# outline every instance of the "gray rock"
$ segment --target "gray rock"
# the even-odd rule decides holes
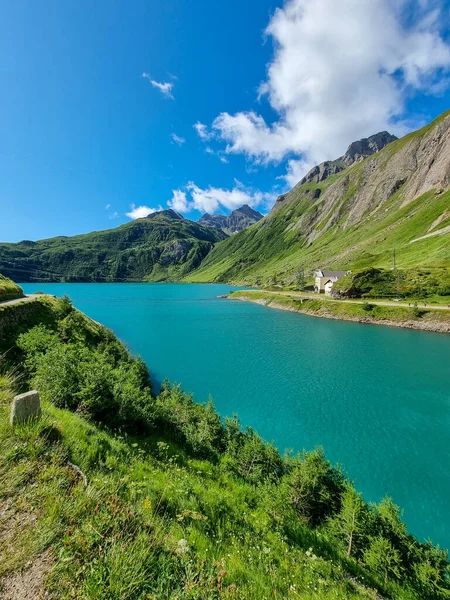
[[[319,183],[331,176],[342,171],[347,167],[368,157],[380,151],[387,145],[398,138],[385,131],[383,131],[366,138],[353,142],[348,148],[345,154],[336,160],[326,161],[312,168],[295,187],[298,188],[307,183]]]
[[[220,229],[229,236],[243,230],[262,219],[263,215],[246,204],[231,212],[228,216],[205,213],[198,221],[198,224],[210,226]]]
[[[11,425],[14,425],[27,422],[28,420],[41,417],[40,397],[37,391],[29,391],[14,398],[12,405],[10,419]]]

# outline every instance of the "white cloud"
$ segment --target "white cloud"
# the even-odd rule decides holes
[[[179,136],[174,133],[172,133],[171,136],[173,141],[180,146],[182,146],[185,142],[186,141],[185,138]]]
[[[109,210],[111,206],[112,205],[108,204],[105,206],[105,210]]]
[[[174,86],[174,82],[160,82],[153,80],[149,74],[144,72],[141,77],[149,80],[152,86],[160,90],[163,95],[168,98],[174,99],[172,92]]]
[[[167,203],[170,207],[179,212],[187,213],[196,210],[203,212],[213,213],[221,209],[233,210],[245,204],[255,207],[262,206],[265,208],[271,205],[276,198],[275,194],[264,193],[245,186],[237,180],[235,180],[234,188],[230,189],[218,188],[210,186],[204,190],[191,181],[183,190],[173,190],[173,198]]]
[[[450,49],[440,36],[437,25],[445,21],[432,2],[413,3],[407,0],[287,0],[282,8],[276,10],[265,32],[274,40],[275,53],[267,69],[267,80],[260,86],[259,95],[267,97],[272,108],[278,116],[274,123],[269,123],[255,111],[243,111],[235,114],[221,113],[212,124],[216,135],[227,143],[226,152],[242,153],[257,163],[277,162],[291,154],[304,162],[289,162],[287,178],[291,183],[303,174],[302,167],[338,157],[350,142],[385,129],[402,136],[412,123],[400,122],[406,96],[420,90],[430,93],[443,78],[450,65]],[[406,10],[414,8],[414,23],[405,26]],[[199,122],[199,136],[210,135],[206,126]]]
[[[197,133],[200,138],[204,141],[211,139],[212,135],[209,131],[206,125],[198,121],[193,126]]]
[[[214,151],[210,146],[206,146],[205,148],[205,152],[208,154],[215,156],[217,156],[222,163],[227,163],[229,162],[228,159],[219,152]]]
[[[188,202],[186,192],[179,190],[172,190],[173,194],[172,199],[167,202],[168,206],[174,210],[178,212],[186,213],[191,210]]]
[[[114,211],[108,215],[109,219],[115,219],[119,217],[119,215],[117,211]]]
[[[160,205],[158,208],[153,208],[143,205],[136,207],[135,204],[130,204],[130,211],[126,213],[126,216],[134,220],[135,219],[144,218],[151,214],[163,209]]]
[[[279,178],[285,180],[290,188],[294,187],[302,178],[314,165],[314,164],[302,159],[297,160],[295,159],[290,159],[288,162],[286,174]]]

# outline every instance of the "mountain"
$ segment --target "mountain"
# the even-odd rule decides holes
[[[207,212],[199,219],[198,223],[202,225],[207,225],[220,229],[229,235],[239,232],[262,219],[263,215],[246,204],[241,207],[231,212],[229,216],[219,215],[211,215]]]
[[[236,281],[250,283],[269,281],[275,278],[287,283],[292,282],[300,270],[320,267],[330,269],[359,269],[372,266],[390,268],[395,249],[398,268],[434,267],[449,268],[450,257],[450,110],[424,128],[389,143],[379,151],[375,151],[391,137],[385,132],[352,144],[342,158],[314,168],[289,192],[280,196],[269,214],[253,226],[218,244],[202,263],[201,268],[185,280],[190,281]]]
[[[299,183],[296,187],[300,187],[307,183],[318,183],[343,170],[347,167],[368,157],[380,151],[388,144],[398,139],[397,137],[385,131],[351,143],[344,155],[333,161],[326,161],[312,168]]]
[[[226,238],[225,234],[218,229],[189,221],[171,209],[157,212],[123,225],[117,228],[70,237],[58,237],[34,242],[0,243],[0,273],[19,281],[149,281],[176,280],[196,268],[217,242]]]

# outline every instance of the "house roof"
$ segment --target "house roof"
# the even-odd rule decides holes
[[[341,277],[346,275],[350,272],[348,271],[336,271],[322,270],[318,270],[317,272],[316,270],[316,275],[320,277]]]

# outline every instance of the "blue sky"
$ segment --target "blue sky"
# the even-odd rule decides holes
[[[312,164],[341,155],[351,141],[385,128],[400,135],[431,120],[450,106],[448,79],[450,64],[449,32],[442,27],[450,22],[449,2],[426,0],[410,3],[406,0],[288,0],[229,0],[225,3],[202,0],[64,0],[3,0],[0,24],[0,241],[14,241],[75,234],[117,226],[150,209],[172,206],[194,220],[204,211],[227,212],[245,201],[266,212],[277,195],[292,186]]]

